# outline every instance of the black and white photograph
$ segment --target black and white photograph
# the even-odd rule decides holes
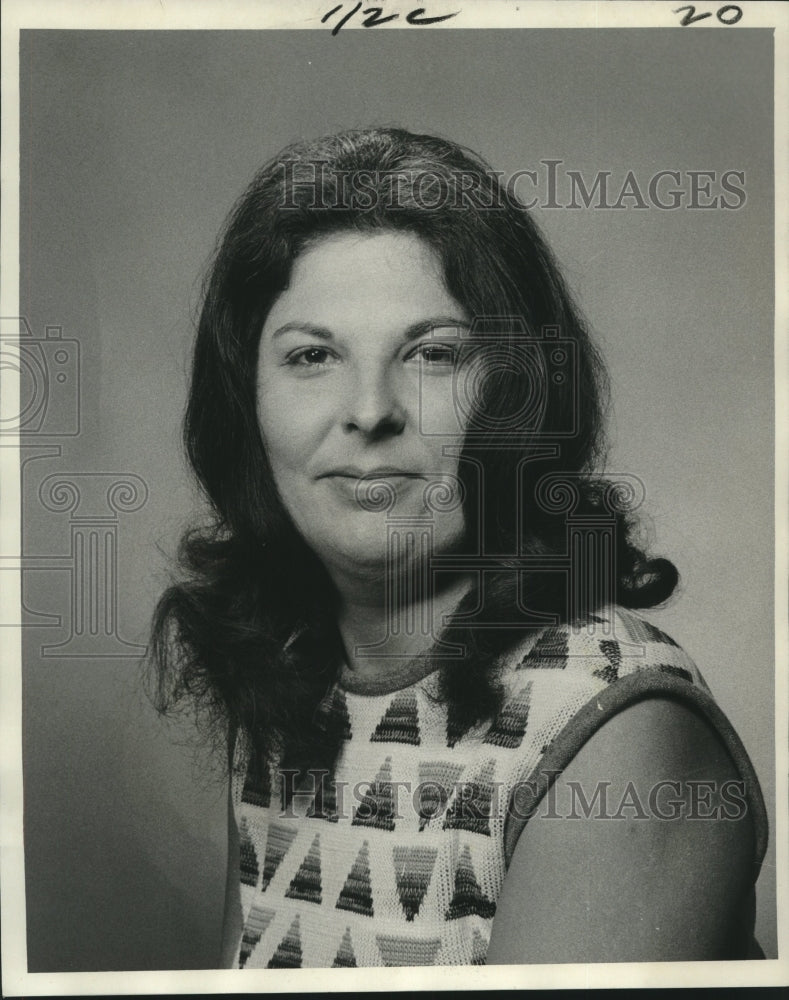
[[[787,12],[780,3],[700,4],[411,0],[47,3],[3,8],[1,370],[2,979],[4,996],[343,991],[787,985],[787,239]]]

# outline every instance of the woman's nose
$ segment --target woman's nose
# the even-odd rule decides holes
[[[349,387],[344,424],[346,432],[356,432],[370,438],[378,438],[402,433],[406,422],[406,412],[391,374],[385,371],[363,372]]]

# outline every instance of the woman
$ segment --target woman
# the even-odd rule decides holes
[[[230,847],[224,950],[226,964],[240,968],[707,959],[753,956],[753,886],[764,851],[765,819],[758,783],[741,744],[686,653],[634,611],[667,600],[678,578],[671,562],[647,559],[631,538],[633,493],[595,478],[605,397],[604,369],[547,247],[527,212],[483,162],[450,142],[394,129],[372,129],[291,146],[260,170],[228,221],[206,285],[185,425],[187,455],[214,511],[210,529],[190,531],[182,542],[183,577],[162,596],[155,619],[153,647],[163,708],[190,695],[226,745],[231,772]]]

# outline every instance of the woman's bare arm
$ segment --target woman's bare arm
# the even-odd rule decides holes
[[[685,706],[667,699],[651,699],[629,707],[605,724],[585,745],[557,781],[552,819],[545,801],[520,835],[498,904],[487,961],[491,964],[651,961],[729,958],[730,938],[751,885],[754,842],[751,819],[745,811],[721,800],[721,787],[739,776],[717,735],[707,723]],[[729,813],[740,812],[739,819],[688,818],[707,815],[725,806]],[[578,790],[588,804],[605,789],[606,805],[585,809]],[[659,818],[672,812],[671,801],[678,801],[679,819]],[[675,785],[658,787],[661,781],[679,782],[679,795]],[[730,796],[736,798],[737,786],[728,785]]]

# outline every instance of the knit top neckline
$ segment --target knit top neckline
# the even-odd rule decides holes
[[[421,655],[413,658],[404,663],[393,662],[389,669],[377,676],[364,676],[344,662],[338,679],[339,686],[347,693],[372,696],[386,694],[407,688],[438,670],[436,663],[429,655]]]

